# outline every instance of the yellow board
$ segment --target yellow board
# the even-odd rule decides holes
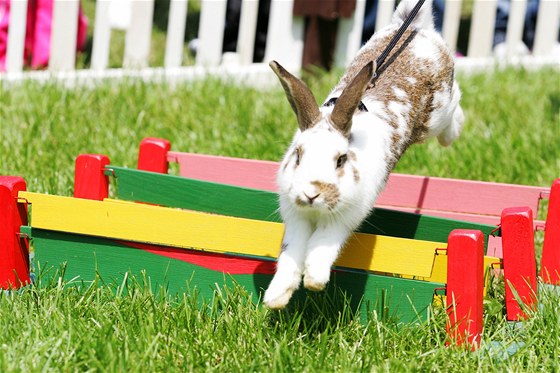
[[[32,213],[30,225],[35,228],[139,242],[185,248],[194,248],[209,251],[271,257],[278,257],[284,229],[284,224],[223,216],[185,210],[112,200],[98,201],[25,192],[20,192],[19,196],[32,204]],[[445,248],[447,244],[433,242],[355,233],[349,240],[341,256],[335,264],[342,267],[427,278],[432,276],[436,248]]]
[[[447,255],[440,254],[435,257],[432,275],[428,277],[413,277],[414,279],[431,282],[447,283]],[[484,256],[484,261],[483,266],[485,273],[492,266],[498,263],[500,263],[500,259],[495,257]]]

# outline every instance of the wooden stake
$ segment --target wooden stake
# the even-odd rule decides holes
[[[108,190],[109,182],[108,178],[104,173],[106,167],[110,162],[109,158],[105,155],[87,154],[82,154],[77,157],[75,165],[74,192],[74,197],[79,198],[95,200],[102,200],[108,197]]]
[[[10,176],[0,176],[0,288],[5,289],[11,289],[18,288],[27,284],[30,282],[29,271],[29,258],[28,241],[19,235],[21,225],[27,225],[27,208],[25,204],[17,202],[18,192],[26,190],[26,184],[23,178]]]
[[[545,283],[560,285],[560,178],[554,181],[551,188],[548,206],[547,218],[545,228],[545,233],[541,265],[542,263],[541,276]]]
[[[533,308],[536,304],[536,267],[534,241],[533,221],[532,210],[528,207],[514,207],[505,209],[502,211],[501,221],[504,276],[506,295],[506,303],[507,319],[510,321],[516,321],[528,317],[523,308],[526,306]]]
[[[137,166],[139,170],[161,173],[168,174],[168,167],[167,154],[171,147],[170,141],[156,138],[145,138],[140,144],[138,160],[138,164]]]
[[[447,328],[448,334],[452,341],[459,345],[467,343],[474,349],[478,346],[483,326],[483,315],[484,269],[483,265],[484,247],[484,237],[481,231],[456,229],[450,233],[448,243],[447,301],[447,307],[449,318]]]

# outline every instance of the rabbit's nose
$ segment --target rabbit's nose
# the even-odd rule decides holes
[[[308,194],[304,192],[303,194],[307,197],[309,204],[313,204],[313,203],[320,195],[320,193],[317,193],[317,194],[313,196],[309,196]]]

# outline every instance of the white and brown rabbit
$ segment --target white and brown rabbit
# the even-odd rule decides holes
[[[280,211],[285,223],[285,231],[282,251],[278,259],[276,273],[264,296],[265,305],[274,309],[284,308],[303,278],[305,288],[316,291],[323,290],[329,280],[331,268],[349,236],[370,212],[377,197],[384,187],[390,172],[407,148],[412,144],[436,136],[442,145],[449,145],[460,133],[464,117],[459,105],[460,91],[454,79],[454,60],[441,36],[434,30],[431,1],[425,3],[384,64],[374,73],[374,63],[410,13],[416,2],[406,0],[400,2],[390,25],[374,35],[361,49],[338,84],[329,95],[323,105],[319,107],[310,91],[303,82],[289,73],[275,61],[270,64],[281,82],[299,125],[291,144],[281,163],[277,178],[280,198]]]

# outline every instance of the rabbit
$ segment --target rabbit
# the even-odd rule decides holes
[[[435,31],[430,0],[425,3],[384,64],[376,71],[375,61],[411,11],[416,1],[400,1],[392,19],[392,23],[373,36],[361,49],[320,108],[306,84],[287,71],[277,61],[271,61],[270,66],[279,79],[297,119],[298,127],[291,144],[281,162],[277,175],[280,211],[285,227],[281,252],[277,261],[276,272],[264,295],[264,304],[272,309],[281,309],[287,305],[294,291],[298,289],[303,278],[304,287],[313,291],[322,291],[329,281],[331,268],[344,246],[347,239],[368,215],[396,163],[410,145],[435,136],[444,147],[450,145],[460,134],[464,118],[459,102],[461,93],[454,77],[454,60],[442,37]]]

